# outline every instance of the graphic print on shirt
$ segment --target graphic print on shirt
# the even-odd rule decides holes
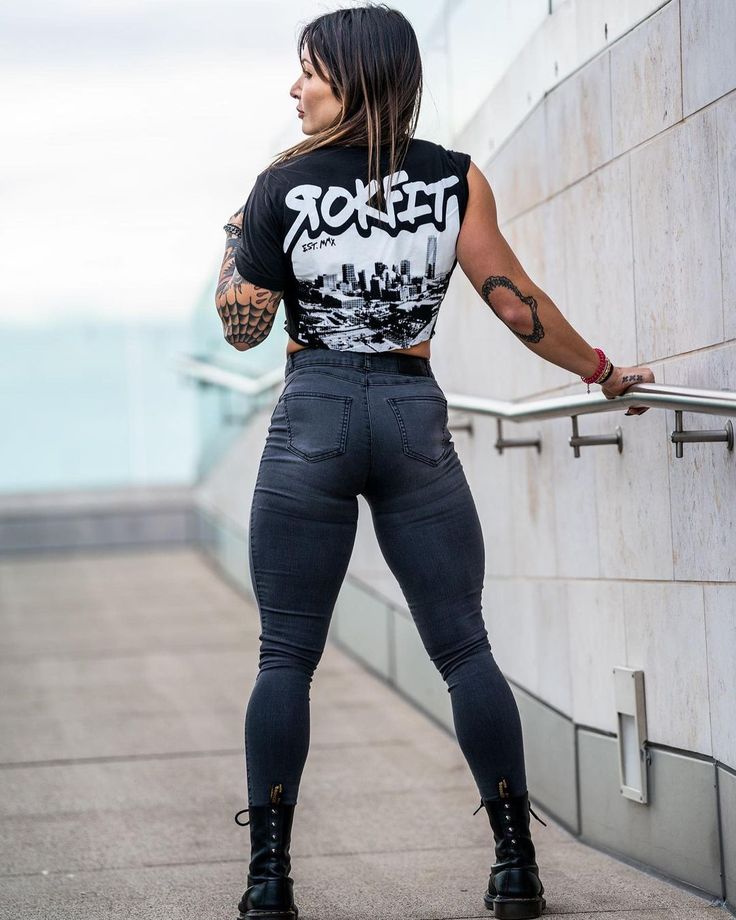
[[[377,186],[374,179],[368,185],[356,177],[353,190],[336,185],[301,184],[290,189],[285,197],[287,219],[284,252],[290,251],[300,309],[299,328],[301,342],[317,347],[368,352],[408,347],[431,337],[456,259],[455,243],[460,229],[457,174],[433,182],[411,181],[404,169],[384,178],[385,207],[382,211],[368,203]]]

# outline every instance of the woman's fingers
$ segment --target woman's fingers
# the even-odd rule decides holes
[[[616,367],[608,381],[602,387],[602,391],[607,399],[615,399],[624,394],[633,384],[654,382],[654,374],[648,366],[633,366],[631,367]],[[642,406],[629,406],[624,414],[631,416],[643,414],[650,407]]]
[[[654,375],[651,369],[647,366],[639,366],[628,369],[629,373],[623,375],[621,382],[626,385],[626,389],[633,384],[640,383],[654,382]],[[635,406],[630,406],[625,413],[627,415],[640,415],[647,411],[649,407]]]

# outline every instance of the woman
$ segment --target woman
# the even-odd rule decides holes
[[[285,152],[258,177],[246,204],[226,223],[227,243],[216,298],[226,340],[239,350],[253,348],[269,335],[280,300],[285,301],[288,338],[284,388],[273,412],[252,501],[249,562],[261,619],[259,671],[245,713],[245,739],[251,851],[247,888],[239,904],[240,918],[296,918],[288,849],[298,789],[309,746],[309,687],[324,648],[331,615],[353,549],[360,493],[369,504],[379,545],[403,592],[427,652],[448,685],[457,738],[479,790],[493,831],[496,856],[484,900],[498,918],[538,917],[546,906],[531,838],[521,725],[513,693],[493,658],[481,610],[485,550],[477,511],[447,426],[447,403],[430,365],[430,346],[440,305],[456,261],[494,314],[534,353],[601,387],[611,399],[635,382],[655,380],[649,367],[618,368],[581,338],[525,272],[498,229],[492,188],[468,155],[413,137],[423,84],[416,34],[402,14],[384,5],[369,4],[322,15],[304,27],[297,42],[302,72],[291,88],[306,139]]]

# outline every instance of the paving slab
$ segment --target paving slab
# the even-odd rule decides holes
[[[244,711],[257,668],[259,625],[257,610],[194,548],[58,553],[0,559],[0,827],[0,920],[82,920],[104,918],[235,919],[247,872],[249,831],[233,823],[233,814],[247,805],[243,742]],[[329,643],[311,686],[311,746],[300,789],[291,846],[295,892],[301,920],[471,920],[493,917],[481,901],[493,859],[492,836],[485,811],[472,815],[480,798],[455,738],[337,647]],[[531,822],[547,903],[544,916],[562,914],[575,920],[613,914],[620,920],[731,917],[728,911],[693,892],[582,844],[536,806],[547,827]]]

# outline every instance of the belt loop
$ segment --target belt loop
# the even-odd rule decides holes
[[[364,368],[366,369],[370,369],[371,365],[371,358],[370,354],[366,354],[364,360]]]

